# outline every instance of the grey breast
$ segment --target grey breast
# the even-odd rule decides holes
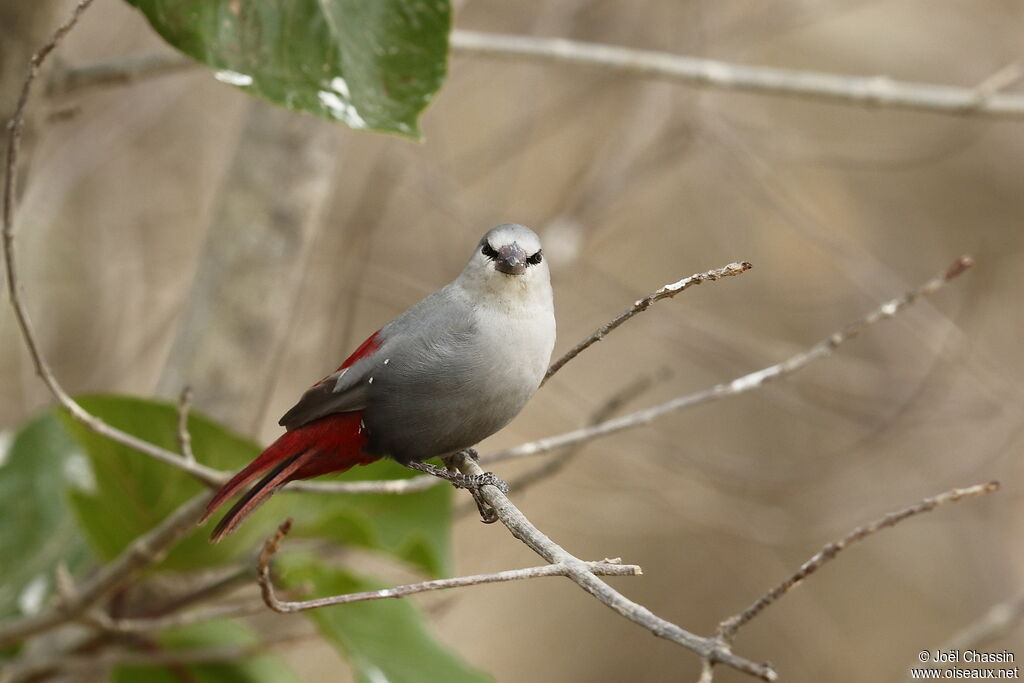
[[[448,288],[443,288],[409,310],[382,330],[385,340],[377,356],[371,380],[367,377],[368,403],[364,416],[370,440],[369,450],[405,462],[451,453],[471,446],[495,432],[514,418],[535,390],[539,381],[535,371],[525,371],[516,363],[515,344],[495,340],[492,332],[481,330],[472,306]]]

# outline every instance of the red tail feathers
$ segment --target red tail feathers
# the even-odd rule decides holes
[[[204,522],[226,501],[259,476],[266,475],[248,491],[217,525],[211,536],[211,541],[216,542],[236,529],[239,524],[281,486],[290,481],[313,477],[331,472],[343,472],[358,464],[367,464],[377,459],[363,451],[367,442],[362,424],[362,411],[349,413],[332,414],[286,432],[260,454],[257,458],[228,481],[212,498],[200,523]]]

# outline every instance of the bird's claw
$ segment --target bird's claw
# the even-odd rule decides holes
[[[491,472],[484,472],[483,474],[477,475],[467,475],[466,478],[468,480],[465,486],[456,486],[460,488],[468,488],[472,490],[477,490],[484,486],[488,485],[495,486],[502,494],[507,494],[510,489],[509,484]]]
[[[450,482],[455,487],[469,490],[472,495],[480,513],[482,522],[489,524],[496,522],[498,518],[497,513],[491,505],[485,501],[481,493],[482,487],[490,485],[495,487],[503,494],[507,494],[510,489],[509,484],[490,471],[477,475],[466,475],[454,469],[449,460],[445,460],[446,468],[442,468],[432,464],[418,461],[412,461],[404,464],[411,469],[433,475]],[[467,449],[466,454],[475,460],[477,455],[475,449]]]

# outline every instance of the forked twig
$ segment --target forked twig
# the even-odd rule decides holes
[[[766,681],[775,681],[778,675],[769,664],[756,662],[734,654],[729,643],[718,637],[707,638],[696,635],[656,615],[649,609],[627,598],[597,577],[582,560],[574,556],[537,529],[515,505],[496,486],[486,485],[481,488],[480,494],[510,533],[550,563],[568,566],[567,577],[598,600],[621,615],[648,630],[655,635],[680,645],[711,661],[723,664]],[[460,452],[452,460],[465,475],[478,476],[484,472],[476,462]]]
[[[278,613],[291,613],[331,606],[389,598],[401,598],[418,593],[484,584],[553,576],[566,576],[569,570],[566,565],[556,564],[484,574],[434,580],[402,585],[384,589],[331,596],[302,601],[282,601],[276,596],[270,573],[270,563],[273,556],[279,551],[281,542],[290,529],[292,522],[288,519],[280,525],[276,533],[266,541],[258,563],[258,579],[265,604]],[[586,562],[586,566],[597,575],[635,576],[643,573],[638,565],[624,565],[615,560],[606,560],[599,562]]]

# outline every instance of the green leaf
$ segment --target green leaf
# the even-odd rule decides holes
[[[88,463],[53,414],[46,414],[31,421],[14,434],[7,449],[0,445],[0,519],[4,520],[0,527],[0,619],[21,612],[19,602],[38,607],[52,593],[54,572],[61,561],[72,571],[82,568],[89,560],[88,548],[81,536],[64,494],[67,483],[88,476]]]
[[[351,662],[360,681],[367,683],[385,680],[395,683],[430,681],[443,681],[447,683],[480,682],[492,679],[470,666],[432,638],[422,616],[413,604],[403,599],[387,599],[323,608],[304,612],[318,626],[322,634],[336,646]],[[309,559],[294,556],[281,559],[281,577],[285,584],[294,587],[311,584],[316,595],[323,596],[379,589],[383,586],[343,570],[325,567]]]
[[[233,534],[217,545],[208,544],[209,524],[189,535],[170,553],[161,566],[172,569],[194,569],[224,564],[259,546],[285,517],[295,517],[295,535],[329,539],[341,544],[352,544],[393,555],[437,577],[450,571],[451,486],[437,486],[422,492],[406,495],[374,494],[360,495],[276,494]],[[202,490],[202,485],[184,472],[95,434],[67,416],[64,422],[92,465],[94,484],[90,490],[74,490],[71,496],[75,512],[91,546],[102,559],[114,558],[131,540],[152,528],[183,502]],[[118,428],[170,450],[177,450],[177,410],[171,403],[116,396],[92,396],[79,399],[85,409]],[[214,468],[233,471],[249,463],[259,452],[261,447],[194,413],[188,423],[197,460]],[[337,478],[352,480],[404,478],[414,473],[390,461],[357,467]]]
[[[298,679],[279,657],[264,653],[256,656],[248,655],[240,660],[182,666],[173,672],[165,667],[132,666],[118,668],[112,677],[113,683],[177,683],[183,680],[214,683],[290,683]],[[157,638],[163,650],[190,650],[237,646],[243,649],[257,645],[259,641],[254,631],[236,621],[225,620],[195,625],[164,632]]]
[[[319,495],[294,495],[289,500],[289,514],[296,518],[295,534],[330,539],[342,544],[352,544],[392,554],[433,576],[445,576],[450,573],[452,509],[452,487],[444,483],[421,492],[401,495],[381,494],[323,496]],[[399,479],[415,476],[414,472],[386,460],[355,468],[336,478],[346,481]]]
[[[173,47],[217,70],[217,78],[291,109],[304,110],[345,123],[354,128],[392,132],[419,139],[417,118],[440,87],[445,75],[451,15],[450,0],[288,0],[127,0],[142,11],[155,30]]]
[[[181,504],[204,489],[203,485],[186,473],[92,432],[68,416],[64,416],[64,423],[81,448],[87,453],[92,467],[94,487],[72,491],[73,508],[91,546],[102,559],[109,560],[118,555],[130,541],[154,527]],[[172,550],[160,566],[172,569],[191,569],[222,565],[253,549],[267,536],[284,516],[279,501],[272,499],[235,534],[216,545],[208,543],[209,526],[198,528]],[[117,428],[172,451],[177,451],[177,410],[173,404],[135,398],[105,395],[79,398],[84,408]],[[198,460],[212,467],[229,470],[237,469],[251,461],[261,451],[257,445],[200,416],[192,414],[189,420],[193,449]]]

